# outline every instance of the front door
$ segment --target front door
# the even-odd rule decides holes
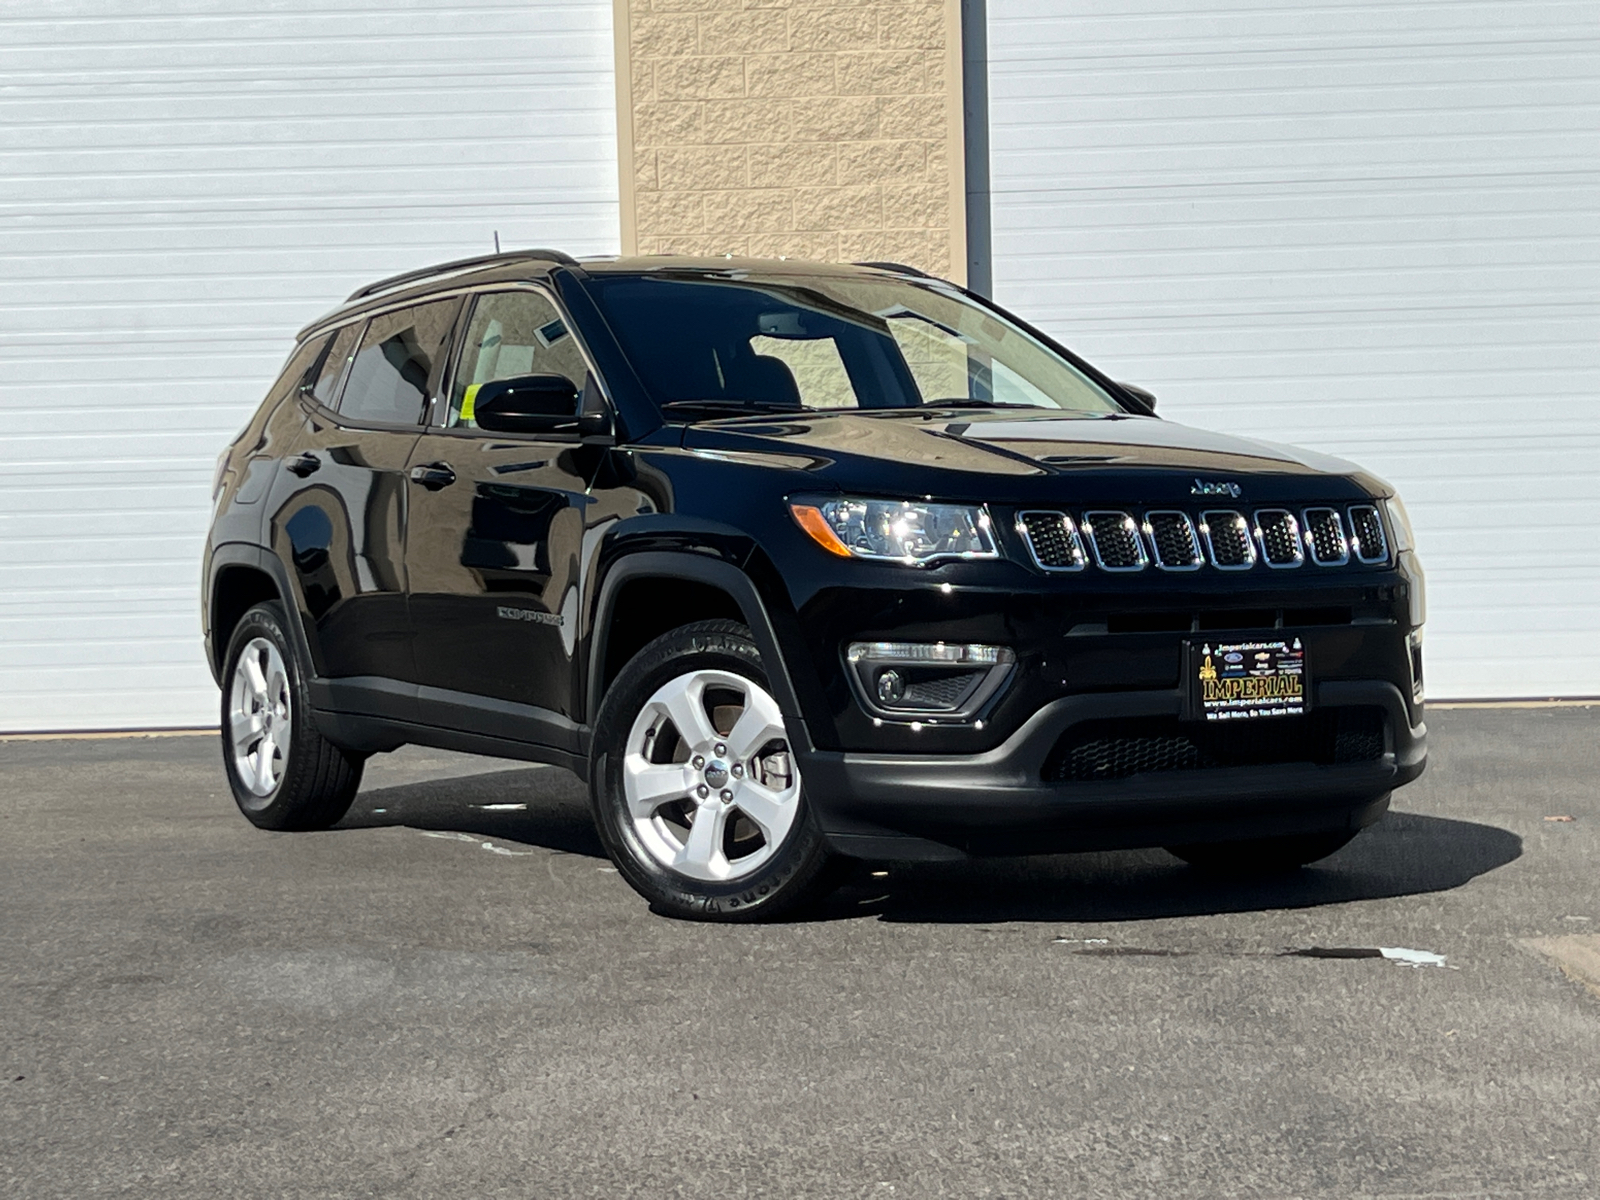
[[[566,440],[486,433],[475,426],[472,403],[482,383],[541,372],[564,375],[581,391],[588,377],[585,359],[552,301],[540,291],[521,289],[478,296],[469,320],[443,421],[423,434],[410,455],[410,518],[406,552],[415,653],[425,720],[469,725],[479,732],[568,747],[578,721],[574,656],[579,632],[582,551],[592,501],[587,488],[605,451]]]

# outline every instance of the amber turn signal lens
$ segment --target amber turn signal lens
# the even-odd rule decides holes
[[[843,557],[850,557],[850,551],[835,533],[818,508],[810,505],[790,504],[791,512],[798,525],[822,548],[835,555]]]

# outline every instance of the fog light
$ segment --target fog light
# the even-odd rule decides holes
[[[1007,680],[1017,659],[1011,648],[990,645],[954,643],[862,642],[848,645],[846,655],[850,679],[863,706],[876,718],[968,720],[981,710]]]

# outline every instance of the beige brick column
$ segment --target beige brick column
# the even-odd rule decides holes
[[[615,0],[623,249],[625,253],[732,254],[834,261],[895,260],[961,281],[966,270],[959,0]]]

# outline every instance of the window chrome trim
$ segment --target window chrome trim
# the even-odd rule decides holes
[[[1089,557],[1077,526],[1069,513],[1063,511],[1029,509],[1016,512],[1015,529],[1024,542],[1035,564],[1040,570],[1051,573],[1070,573],[1084,570],[1088,565]],[[1025,522],[1028,516],[1040,516],[1061,520],[1072,549],[1075,563],[1065,566],[1055,566],[1044,564]]]
[[[1117,510],[1095,510],[1083,512],[1083,527],[1097,566],[1102,570],[1113,573],[1129,573],[1143,571],[1149,565],[1150,559],[1146,549],[1140,525],[1128,512]],[[1104,561],[1093,526],[1096,517],[1113,518],[1131,533],[1134,545],[1139,554],[1139,560],[1136,564],[1125,566],[1110,566]]]

